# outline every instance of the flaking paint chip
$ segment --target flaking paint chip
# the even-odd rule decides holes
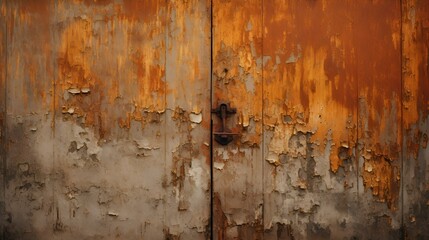
[[[90,89],[88,88],[83,88],[82,87],[81,92],[85,94],[90,92]]]
[[[214,162],[213,167],[214,165],[214,168],[218,170],[222,170],[224,168],[225,164],[226,163],[220,162]]]
[[[68,89],[68,92],[72,94],[78,94],[82,91],[79,89],[75,88],[72,88]]]
[[[366,171],[368,172],[372,172],[373,169],[371,165],[369,163],[365,168]]]
[[[202,122],[202,113],[197,113],[199,114],[194,113],[190,113],[189,116],[189,118],[192,123],[196,123],[198,124]]]
[[[119,214],[113,211],[109,211],[108,214],[110,216],[114,216],[115,217],[119,216]]]

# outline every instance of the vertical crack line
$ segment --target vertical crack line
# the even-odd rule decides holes
[[[214,209],[213,202],[214,190],[213,161],[214,161],[213,154],[213,118],[211,113],[211,109],[213,105],[213,64],[214,38],[214,34],[213,27],[214,29],[213,16],[213,0],[211,0],[210,3],[210,88],[210,116],[210,136],[209,134],[210,140],[210,239],[213,240],[214,226],[214,212],[213,207]]]
[[[164,141],[164,160],[163,164],[164,170],[164,177],[163,181],[168,181],[167,157],[167,151],[170,151],[167,148],[167,123],[168,119],[167,104],[167,86],[168,80],[167,75],[168,77],[167,64],[167,52],[169,40],[168,36],[169,34],[169,27],[170,7],[171,1],[167,0],[164,1],[166,9],[165,14],[164,20],[165,18],[165,23],[164,28],[165,33],[164,40],[165,38],[164,59],[164,71],[165,75],[164,93],[164,125],[163,129]],[[162,191],[164,195],[163,199],[165,199],[163,209],[163,217],[162,221],[164,226],[163,227],[165,230],[168,225],[166,220],[168,203],[165,201],[168,201],[167,190]],[[166,184],[167,188],[168,190],[168,184]]]
[[[400,185],[400,191],[401,197],[400,195],[401,202],[400,207],[401,205],[401,229],[402,227],[401,235],[402,239],[405,239],[404,213],[404,179],[405,181],[404,174],[404,148],[403,150],[404,144],[404,130],[403,109],[403,105],[404,94],[403,96],[404,85],[403,60],[404,59],[403,54],[404,53],[403,48],[403,25],[404,21],[403,10],[403,0],[400,0],[400,21],[401,19],[400,28],[400,57],[401,75],[400,79],[401,83],[400,97],[401,109],[400,108],[401,113],[400,120],[401,118],[400,137],[400,142],[401,140],[400,146],[401,152],[400,150],[401,155],[400,156],[401,160],[400,180],[401,178]]]
[[[355,149],[356,161],[355,159],[356,165],[356,186],[357,184],[356,193],[356,197],[358,206],[359,208],[360,200],[360,185],[359,181],[360,155],[360,135],[359,137],[360,131],[359,132],[360,126],[360,108],[359,87],[359,75],[358,71],[359,61],[359,54],[360,53],[356,52],[355,66],[354,70],[355,70],[356,92],[356,104],[357,102],[356,109],[356,138]],[[354,27],[355,19],[353,19],[353,23],[352,28],[353,26],[352,35],[352,39],[354,39],[356,29]],[[357,9],[355,8],[353,7],[353,9]]]
[[[52,144],[52,175],[53,179],[52,190],[53,191],[52,196],[53,205],[57,205],[56,200],[57,202],[56,191],[56,185],[58,181],[56,167],[56,153],[55,149],[56,143],[56,126],[55,122],[56,114],[56,92],[58,77],[57,71],[54,63],[53,71],[52,71],[54,75],[52,78],[53,79],[52,86],[52,90],[53,94],[52,99],[52,119],[51,121],[52,137],[54,140]],[[51,40],[53,41],[52,45],[56,46],[57,39],[55,33],[55,28],[56,24],[51,27]],[[53,5],[54,15],[54,23],[56,23],[57,17],[56,11],[57,7],[57,3],[56,1]],[[55,222],[58,216],[57,217],[53,216]],[[53,48],[55,52],[55,47]],[[57,60],[52,60],[55,61]]]
[[[7,21],[8,11],[8,7],[7,5],[8,1],[4,1],[6,11],[4,16],[0,16],[4,19],[2,28],[5,34],[2,35],[2,41],[4,44],[5,49],[3,49],[4,67],[4,78],[2,84],[4,85],[3,90],[3,107],[2,111],[3,117],[3,123],[1,127],[1,142],[2,146],[0,146],[0,150],[2,161],[2,184],[2,200],[4,201],[3,205],[0,210],[1,213],[6,213],[6,190],[7,156],[7,151],[6,147],[7,133],[6,134],[7,128],[7,90],[8,68],[8,26]],[[0,219],[1,233],[2,239],[6,239],[5,232],[5,224],[4,219]]]
[[[261,91],[262,91],[261,95],[262,97],[261,122],[262,140],[261,138],[262,150],[262,157],[261,161],[262,167],[262,212],[262,236],[264,235],[265,221],[265,141],[264,120],[264,105],[265,107],[264,98],[264,66],[263,62],[264,56],[264,30],[263,32],[264,26],[264,0],[261,0],[261,23],[262,21],[260,32],[261,30],[261,39],[262,37],[261,46]]]

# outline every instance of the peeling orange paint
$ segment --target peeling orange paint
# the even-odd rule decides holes
[[[395,210],[399,208],[398,202],[400,189],[401,164],[400,151],[402,138],[401,125],[401,62],[400,49],[394,44],[397,44],[391,36],[400,34],[400,29],[396,23],[400,20],[400,6],[398,1],[393,4],[385,2],[362,4],[362,11],[373,10],[365,16],[357,16],[356,20],[363,23],[356,26],[358,36],[355,40],[355,47],[358,59],[357,66],[359,81],[359,138],[362,145],[359,153],[364,159],[364,165],[361,170],[364,186],[372,189],[373,195],[378,195],[378,200],[385,201],[390,209]],[[364,170],[367,165],[374,166],[373,171],[369,172]],[[369,29],[363,26],[371,23],[373,27]],[[369,42],[377,42],[377,44],[363,44]],[[370,153],[372,158],[365,158]]]
[[[100,135],[107,136],[110,130],[117,126],[130,128],[130,120],[141,121],[143,126],[146,120],[141,117],[144,112],[165,112],[165,97],[166,93],[165,74],[165,50],[165,21],[159,11],[165,11],[165,6],[154,1],[150,8],[145,8],[148,14],[153,14],[154,19],[137,17],[126,9],[115,17],[105,19],[101,26],[99,22],[94,22],[93,18],[85,16],[72,19],[60,33],[61,39],[59,62],[59,81],[57,93],[57,104],[61,111],[71,113],[70,115],[83,119],[83,123],[87,126],[100,126]],[[125,37],[124,48],[112,53],[105,52],[105,38],[117,39]],[[124,101],[133,106],[130,112],[123,112],[122,116],[118,116],[113,109],[109,109],[105,104],[113,104]],[[110,62],[117,66],[113,69],[109,66],[107,72],[101,72],[98,63],[103,58],[111,58]],[[118,121],[110,121],[108,117],[114,117]],[[109,75],[114,75],[117,79],[110,79]],[[85,88],[85,92],[78,92]]]
[[[356,86],[356,78],[352,71],[345,71],[353,68],[353,58],[352,39],[347,37],[352,33],[349,13],[344,13],[346,20],[337,23],[336,19],[343,16],[333,12],[337,9],[345,8],[348,3],[323,3],[319,2],[315,4],[293,2],[286,4],[275,2],[265,4],[267,13],[265,22],[264,49],[265,60],[264,71],[265,84],[264,89],[264,124],[275,128],[275,133],[268,150],[276,154],[288,153],[287,142],[293,132],[299,130],[313,133],[312,141],[318,144],[320,153],[331,140],[332,147],[330,157],[331,171],[335,173],[342,165],[342,161],[339,157],[339,147],[345,144],[351,149],[356,145]],[[320,28],[319,20],[326,24],[334,23],[332,31],[324,32],[324,28]],[[289,118],[286,123],[284,119],[285,115]]]
[[[407,228],[411,238],[425,236],[421,229],[427,222],[427,160],[429,101],[428,63],[429,21],[429,4],[423,0],[381,1],[324,0],[316,1],[272,0],[222,0],[114,1],[110,0],[36,1],[1,1],[2,44],[0,50],[5,61],[0,62],[0,86],[5,88],[0,94],[1,157],[5,157],[5,195],[11,202],[4,201],[11,217],[4,225],[15,233],[40,238],[42,230],[32,228],[36,220],[45,217],[47,222],[36,221],[47,233],[76,238],[98,234],[108,226],[99,225],[100,219],[111,218],[112,234],[124,238],[210,238],[210,226],[218,239],[231,238],[243,239],[287,237],[298,238],[347,238],[369,234],[375,231],[389,232],[379,238],[392,238]],[[220,120],[209,111],[221,101],[228,101],[238,111],[227,120],[228,127],[237,134],[227,147],[210,141],[210,129],[219,128]],[[210,225],[210,197],[212,201],[214,227]],[[82,227],[81,218],[92,223]],[[212,179],[209,167],[213,163]]]
[[[397,205],[399,197],[399,189],[398,185],[400,184],[400,173],[399,168],[392,165],[392,160],[388,159],[384,156],[373,155],[371,158],[365,160],[363,168],[364,169],[362,174],[364,181],[364,186],[367,188],[372,190],[372,194],[377,197],[378,200],[382,202],[386,202],[390,210],[397,210],[398,206]]]
[[[217,170],[213,170],[213,190],[214,196],[218,196],[213,229],[214,239],[249,239],[261,237],[260,224],[262,220],[262,214],[258,214],[262,205],[262,149],[263,129],[262,125],[263,111],[262,91],[263,87],[262,70],[262,1],[257,0],[245,1],[228,1],[218,0],[212,2],[213,10],[213,28],[212,89],[213,95],[212,108],[216,108],[220,102],[229,102],[231,107],[237,109],[237,113],[227,119],[228,128],[235,133],[234,140],[226,147],[214,142],[213,150],[213,160]],[[221,120],[213,114],[213,129],[219,128]],[[228,223],[219,218],[228,217]]]

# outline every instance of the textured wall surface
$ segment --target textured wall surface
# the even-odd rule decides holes
[[[184,239],[204,239],[208,236],[210,207],[210,148],[201,140],[210,141],[210,3],[203,1],[68,1],[2,1],[2,71],[2,101],[2,178],[2,217],[3,237],[9,239],[171,239],[180,236]]]
[[[424,0],[379,1],[322,0],[0,0],[0,223],[1,239],[424,239],[429,238],[429,55],[429,2]],[[221,120],[210,111],[222,102],[228,102],[238,111],[226,120],[227,127],[236,134],[233,141],[226,146],[216,143],[210,136],[221,128]]]

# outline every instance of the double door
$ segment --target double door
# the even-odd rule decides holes
[[[204,0],[132,1],[86,0],[82,1],[2,1],[2,64],[2,145],[3,217],[2,231],[5,238],[72,239],[321,239],[401,237],[408,220],[404,220],[402,206],[424,199],[403,190],[404,185],[417,189],[417,183],[406,175],[415,167],[404,163],[405,158],[414,156],[403,143],[414,135],[406,135],[403,129],[419,125],[420,98],[406,99],[407,91],[417,91],[419,85],[412,76],[417,70],[415,61],[403,67],[403,59],[425,57],[416,51],[426,35],[416,28],[406,14],[417,8],[417,22],[427,18],[427,4],[416,1],[380,1]]]

